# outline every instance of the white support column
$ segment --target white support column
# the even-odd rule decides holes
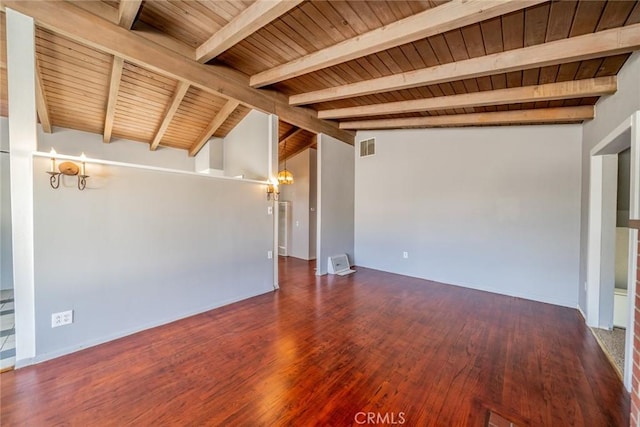
[[[272,182],[277,182],[279,151],[279,146],[278,142],[279,138],[279,120],[277,115],[269,115],[269,130],[268,141],[269,145],[268,156],[268,179]],[[273,221],[273,228],[274,232],[273,237],[273,272],[274,270],[273,285],[274,289],[279,289],[279,273],[278,262],[279,258],[278,253],[278,238],[279,234],[278,230],[279,220],[279,207],[278,202],[272,203]]]
[[[613,314],[615,283],[615,263],[616,241],[616,208],[618,176],[618,154],[600,156],[603,158],[602,181],[603,194],[602,195],[600,241],[601,239],[600,271],[599,286],[600,290],[599,303],[599,321],[598,325],[600,328],[611,329],[613,326]]]
[[[8,81],[11,193],[13,260],[16,338],[16,366],[27,365],[36,354],[35,333],[34,241],[33,180],[33,164],[32,153],[37,150],[37,121],[35,89],[35,30],[33,18],[6,8],[6,25]]]
[[[589,223],[588,243],[587,290],[587,322],[588,326],[607,328],[611,326],[613,317],[613,283],[615,264],[615,202],[617,183],[617,155],[591,155]]]
[[[599,320],[599,286],[600,268],[599,255],[601,252],[601,245],[600,230],[602,219],[602,214],[601,210],[602,202],[602,170],[603,168],[601,156],[591,156],[590,161],[590,178],[589,219],[587,269],[587,324],[593,327],[598,326]]]
[[[324,150],[324,134],[318,133],[316,142],[317,147],[316,170],[316,193],[317,197],[316,204],[316,275],[320,276],[321,275],[326,274],[326,266],[323,271],[322,265],[327,262],[322,260],[322,213],[322,184],[323,178],[322,180],[323,169],[322,158]]]

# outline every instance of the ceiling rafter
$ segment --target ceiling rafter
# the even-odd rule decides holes
[[[200,64],[164,47],[67,2],[50,1],[28,2],[16,0],[3,0],[4,5],[24,14],[33,17],[38,25],[73,40],[104,52],[119,56],[132,63],[171,78],[187,82],[194,86],[227,99],[234,99],[251,108],[277,115],[283,120],[315,133],[324,133],[350,144],[354,144],[354,133],[340,129],[335,123],[318,119],[315,110],[289,106],[286,95],[270,91],[261,91],[250,87],[248,76],[227,67]]]
[[[122,27],[127,29],[131,29],[142,4],[142,0],[120,0],[119,4],[118,13],[118,24]]]
[[[111,139],[115,116],[116,107],[121,80],[124,63],[124,58],[114,55],[113,60],[109,86],[108,98],[104,124],[103,139],[104,143],[109,143]],[[121,0],[119,4],[118,17],[118,25],[128,30],[131,28],[141,6],[142,0]]]
[[[521,0],[517,1],[499,0],[452,0],[452,1],[405,18],[304,56],[284,64],[269,69],[251,76],[250,83],[252,87],[261,87],[282,81],[378,52],[451,30],[462,27],[542,3],[547,0]]]
[[[491,125],[556,123],[579,122],[593,118],[595,113],[594,106],[579,106],[577,107],[565,107],[507,111],[448,115],[391,119],[383,119],[341,122],[340,127],[344,129],[361,130],[390,129],[423,127],[445,127]]]
[[[284,142],[298,134],[304,130],[293,125],[293,127],[286,132],[280,139],[279,137],[279,144],[283,144]]]
[[[228,100],[200,135],[194,144],[189,149],[189,156],[195,156],[214,133],[227,119],[240,104],[237,100]]]
[[[206,41],[196,48],[196,58],[198,62],[205,63],[209,61],[277,18],[300,4],[304,0],[257,0],[226,25],[214,34]]]
[[[109,143],[111,139],[115,115],[117,99],[120,86],[124,62],[122,58],[118,56],[114,56],[113,59],[111,74],[110,78],[108,98],[107,106],[105,115],[103,135],[103,142]]]
[[[413,100],[401,101],[335,109],[322,110],[318,112],[318,118],[333,119],[351,117],[360,117],[455,109],[542,101],[546,101],[598,96],[615,93],[617,89],[617,80],[615,76],[579,80],[494,90]]]
[[[46,96],[43,85],[39,62],[36,59],[35,75],[36,79],[35,83],[36,87],[36,104],[37,114],[40,120],[42,128],[45,133],[52,133],[52,127],[48,109],[48,105]]]
[[[190,85],[185,82],[179,81],[172,99],[165,112],[163,120],[156,133],[150,145],[150,150],[156,150],[175,114],[188,90]]]
[[[527,47],[421,69],[305,93],[289,96],[290,105],[310,104],[416,87],[480,77],[521,70],[586,60],[631,52],[640,48],[640,23],[628,26],[616,28]]]

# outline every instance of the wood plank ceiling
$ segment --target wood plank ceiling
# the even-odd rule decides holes
[[[185,149],[194,155],[210,135],[223,137],[253,108],[259,108],[288,120],[280,122],[281,160],[315,143],[314,133],[335,129],[336,136],[353,143],[353,135],[336,129],[357,129],[535,123],[575,123],[591,118],[598,96],[616,92],[615,77],[631,53],[640,47],[640,6],[638,1],[460,1],[385,1],[265,0],[205,1],[123,0],[70,2],[130,32],[129,37],[142,36],[180,54],[184,61],[205,63],[207,68],[238,80],[238,91],[265,97],[269,102],[238,99],[216,88],[208,88],[168,70],[154,68],[142,59],[116,55],[111,47],[86,42],[82,35],[65,34],[44,17],[36,17],[37,70],[42,89],[39,116],[42,123],[103,134],[106,143],[112,138],[125,138],[149,144],[152,149],[163,146]],[[4,13],[0,14],[2,58],[0,65],[0,114],[7,116],[7,85]],[[5,1],[6,6],[21,9],[20,2]]]

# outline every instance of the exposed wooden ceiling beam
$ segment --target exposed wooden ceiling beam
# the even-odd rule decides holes
[[[120,57],[114,55],[112,66],[109,88],[108,99],[105,117],[103,136],[103,141],[106,143],[110,143],[115,115],[115,109],[122,75],[124,60]]]
[[[71,2],[76,6],[81,8],[93,14],[109,21],[118,25],[119,21],[119,10],[112,6],[99,0],[72,0]]]
[[[192,47],[162,32],[155,28],[150,26],[139,20],[135,22],[135,28],[130,28],[137,34],[155,43],[170,49],[190,59],[195,60],[195,48]],[[109,4],[96,0],[74,0],[70,2],[76,6],[85,10],[112,23],[119,24],[119,10]]]
[[[202,44],[196,48],[196,59],[201,63],[206,63],[275,19],[284,14],[302,2],[304,0],[257,0]]]
[[[119,4],[118,15],[118,24],[122,27],[127,29],[131,29],[137,15],[142,4],[142,0],[120,0]]]
[[[640,49],[640,23],[627,26],[532,46],[493,54],[388,76],[291,96],[290,105],[310,104],[397,90],[485,76],[508,72],[604,57],[630,52]]]
[[[303,129],[301,129],[295,126],[294,126],[282,136],[279,140],[279,144],[282,144],[287,140],[294,136],[303,131]]]
[[[594,106],[579,106],[577,107],[567,107],[496,112],[463,114],[409,118],[387,119],[341,122],[340,127],[345,129],[362,130],[410,128],[468,126],[489,125],[522,124],[558,123],[577,122],[594,118]]]
[[[111,22],[116,23],[127,30],[131,28],[143,0],[121,0],[117,12],[110,6],[98,1],[80,1],[74,2],[75,5],[97,16],[103,16]],[[103,135],[103,142],[110,143],[112,132],[115,114],[115,109],[120,85],[124,62],[124,59],[114,54],[110,79],[107,105],[105,115]]]
[[[617,89],[617,81],[615,76],[606,77],[511,88],[421,99],[326,110],[318,111],[318,118],[330,119],[395,114],[486,106],[577,98],[598,96],[615,93]]]
[[[250,84],[254,87],[261,87],[298,76],[407,43],[475,23],[541,3],[546,0],[520,0],[516,1],[502,0],[452,0],[452,1],[416,14],[344,41],[329,47],[309,54],[297,59],[251,76]]]
[[[248,76],[227,67],[201,64],[187,58],[174,51],[79,8],[68,2],[50,1],[41,1],[35,2],[15,0],[3,0],[4,5],[35,19],[37,25],[94,48],[123,58],[129,62],[174,79],[186,82],[210,93],[237,100],[248,107],[279,116],[282,120],[315,133],[324,133],[350,144],[354,144],[354,133],[339,129],[335,123],[318,119],[315,111],[303,108],[295,108],[288,105],[287,97],[278,93],[250,88]]]
[[[214,133],[226,120],[240,104],[237,100],[228,100],[210,123],[200,135],[195,143],[189,148],[189,156],[195,156]]]
[[[166,131],[189,88],[189,84],[184,82],[179,81],[176,90],[170,103],[165,113],[164,118],[155,135],[150,147],[151,150],[156,150]]]
[[[36,79],[35,83],[36,87],[36,106],[37,112],[42,128],[45,133],[52,133],[52,128],[47,105],[47,100],[43,85],[42,80],[39,64],[36,59],[35,75]]]
[[[171,50],[191,60],[195,60],[195,48],[192,47],[148,25],[141,21],[137,21],[132,31],[148,40]]]

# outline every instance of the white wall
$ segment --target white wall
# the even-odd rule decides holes
[[[376,137],[376,155],[363,158],[356,157],[355,242],[356,265],[572,307],[577,305],[579,252],[581,127],[577,125],[439,129],[358,132],[356,141]],[[403,259],[403,251],[410,253],[408,259]]]
[[[224,140],[223,138],[212,137],[207,142],[195,156],[195,170],[200,173],[205,173],[218,176],[223,176],[224,174],[223,156]]]
[[[324,134],[318,134],[317,169],[317,190],[318,194],[317,217],[317,275],[327,274],[327,261],[329,256],[346,253],[353,263],[354,257],[354,187],[354,147]]]
[[[272,125],[271,116],[253,109],[224,139],[224,168],[226,176],[236,176],[243,175],[245,179],[266,180],[271,179],[266,159],[269,158],[269,151],[272,143],[269,130]],[[277,128],[275,134],[277,135]]]
[[[267,215],[267,203],[262,185],[197,176],[174,174],[118,167],[91,165],[91,170],[100,179],[90,180],[85,191],[69,188],[51,189],[43,172],[48,164],[47,159],[35,159],[35,229],[36,327],[37,359],[44,359],[272,290],[272,263],[265,254],[273,245],[272,217]],[[51,313],[74,309],[74,323],[69,326],[51,329]]]
[[[209,141],[207,145],[209,146],[209,151],[210,169],[224,170],[224,139],[212,137]]]
[[[294,175],[294,184],[280,185],[280,201],[291,201],[291,229],[289,255],[298,258],[306,260],[312,259],[310,256],[310,196],[311,174],[310,164],[311,158],[310,149],[308,149],[287,160],[287,169]]]
[[[79,191],[72,186],[62,186],[57,190],[52,189],[44,172],[48,166],[48,159],[36,158],[34,164],[36,315],[36,360],[42,360],[265,292],[273,289],[273,264],[266,255],[273,245],[273,217],[267,214],[267,202],[263,185],[194,175],[185,175],[121,167],[87,164],[87,173],[91,175],[85,191]],[[74,323],[69,326],[51,329],[51,313],[74,309]],[[146,151],[147,159],[139,159],[134,141],[115,151],[141,163],[155,162],[157,153]],[[65,130],[68,140],[80,144],[87,135],[81,132]],[[49,147],[56,136],[41,134],[41,146]],[[173,168],[185,164],[181,156],[175,154],[173,163],[163,166]],[[90,155],[94,135],[90,135],[82,148]],[[104,158],[114,158],[108,148],[116,145],[105,145]],[[127,148],[131,149],[131,156],[124,155]]]
[[[49,152],[52,147],[59,154],[77,156],[84,152],[87,157],[91,158],[114,161],[177,169],[191,172],[195,171],[195,157],[189,157],[187,151],[165,147],[159,147],[156,151],[150,152],[148,144],[122,139],[115,139],[109,144],[103,143],[101,135],[58,127],[53,127],[53,133],[46,135],[38,125],[38,151]],[[7,120],[2,117],[0,120]]]
[[[617,75],[618,83],[618,89],[615,94],[601,97],[596,106],[596,118],[583,124],[582,131],[582,166],[581,181],[582,185],[581,202],[581,219],[580,274],[579,305],[584,311],[587,306],[585,285],[586,279],[587,260],[589,189],[590,165],[590,150],[633,113],[640,109],[640,85],[638,81],[640,74],[640,52],[634,52]]]
[[[267,214],[267,202],[263,184],[87,163],[87,173],[91,175],[85,191],[77,191],[74,178],[67,178],[58,190],[51,189],[45,170],[49,167],[49,159],[35,157],[34,162],[35,289],[36,355],[34,361],[40,361],[225,304],[273,290],[274,263],[266,257],[274,243],[273,216]],[[153,153],[143,144],[131,141],[103,144],[100,136],[72,130],[55,128],[53,135],[40,132],[39,151],[47,151],[53,145],[60,154],[78,155],[82,150],[90,157],[193,171],[193,160],[182,150],[163,149]],[[51,329],[51,313],[74,309],[74,324]],[[8,140],[6,119],[0,118],[2,148]]]

